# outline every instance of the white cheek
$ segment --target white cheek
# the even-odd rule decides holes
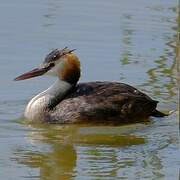
[[[65,64],[63,60],[62,60],[58,62],[57,62],[55,66],[50,70],[46,73],[44,74],[48,75],[53,76],[58,76],[63,69],[64,68],[64,64]]]
[[[57,73],[53,70],[55,69],[53,69],[49,70],[49,71],[45,73],[45,75],[52,76],[57,76]]]

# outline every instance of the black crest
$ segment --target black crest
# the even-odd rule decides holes
[[[49,63],[54,62],[60,58],[61,57],[74,51],[76,49],[70,50],[66,47],[60,50],[61,49],[55,49],[48,54],[45,58],[44,63]]]

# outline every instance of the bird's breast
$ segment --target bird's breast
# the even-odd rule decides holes
[[[26,108],[25,111],[24,115],[26,119],[28,119],[30,121],[39,121],[44,119],[45,113],[47,108],[46,108],[49,101],[49,97],[45,96],[43,96],[37,99],[36,98],[35,96],[33,99],[31,99]]]

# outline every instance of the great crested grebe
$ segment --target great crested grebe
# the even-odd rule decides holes
[[[102,121],[128,122],[138,118],[139,119],[146,118],[150,116],[159,117],[165,116],[165,114],[156,110],[156,108],[158,101],[154,101],[148,96],[131,86],[123,83],[115,82],[90,82],[77,84],[80,77],[80,63],[78,57],[72,52],[75,50],[69,50],[67,47],[61,50],[56,49],[47,55],[43,63],[37,68],[33,70],[15,78],[16,81],[28,79],[33,77],[40,76],[45,74],[50,75],[57,76],[58,80],[53,85],[30,100],[27,106],[24,114],[26,119],[33,121],[37,121],[53,123],[75,123],[85,121],[95,122]]]

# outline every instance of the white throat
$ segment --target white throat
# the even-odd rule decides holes
[[[56,96],[60,96],[63,97],[72,86],[71,84],[65,81],[61,80],[58,78],[58,80],[51,86],[46,90],[38,95],[42,94],[46,94],[56,97]]]
[[[32,121],[36,120],[40,121],[43,120],[48,107],[54,104],[54,103],[56,104],[60,102],[68,92],[71,88],[73,86],[69,83],[65,81],[58,79],[55,83],[46,90],[37,95],[33,98],[31,99],[26,108],[25,113],[25,118]]]

